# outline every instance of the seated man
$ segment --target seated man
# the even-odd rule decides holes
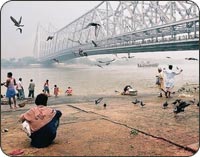
[[[43,94],[40,94],[36,97],[35,102],[36,106],[32,108],[25,113],[20,116],[20,121],[24,122],[25,120],[29,125],[31,134],[29,134],[29,136],[31,139],[31,144],[33,147],[40,148],[46,147],[50,145],[55,138],[56,136],[56,132],[59,125],[59,120],[62,114],[59,110],[55,110],[51,108],[47,107],[47,103],[48,97],[47,95],[42,93]]]
[[[122,93],[123,95],[128,94],[129,94],[129,90],[133,88],[129,85],[127,85],[124,87],[124,91]]]
[[[120,94],[125,95],[133,95],[131,96],[137,95],[137,90],[134,90],[130,85],[126,85],[124,88],[124,91]]]

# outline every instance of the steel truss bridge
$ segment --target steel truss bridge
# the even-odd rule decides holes
[[[34,48],[34,56],[41,62],[52,62],[52,59],[56,59],[64,61],[73,58],[80,57],[79,53],[80,49],[88,55],[108,54],[125,53],[148,52],[165,51],[188,50],[199,50],[199,10],[197,5],[190,1],[104,1],[80,17],[57,31],[53,26],[49,26],[48,30],[41,25],[38,25]],[[96,29],[92,26],[86,27],[91,22],[100,24]],[[53,39],[47,41],[47,36],[53,36]]]

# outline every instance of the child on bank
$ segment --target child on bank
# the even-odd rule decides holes
[[[65,93],[67,93],[68,96],[72,96],[72,88],[70,87],[69,86]]]
[[[59,92],[59,87],[58,89],[57,85],[54,85],[54,93],[55,97],[57,97]]]

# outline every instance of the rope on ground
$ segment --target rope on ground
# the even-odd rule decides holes
[[[189,151],[193,153],[197,153],[195,152],[197,151],[189,147],[185,146],[183,146],[174,142],[169,140],[162,137],[157,136],[153,135],[150,134],[140,130],[134,128],[129,126],[126,124],[114,121],[106,118],[101,118],[103,119],[111,122],[115,124],[121,125],[131,129],[133,129],[145,135],[150,136],[154,138],[162,140],[167,142],[171,144],[181,148],[185,150]]]

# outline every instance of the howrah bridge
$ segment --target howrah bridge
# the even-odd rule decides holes
[[[149,52],[187,50],[199,50],[199,10],[197,5],[191,1],[103,1],[98,5],[62,28],[57,30],[50,24],[47,30],[42,25],[38,25],[36,33],[36,37],[34,47],[34,55],[41,63],[54,62],[51,60],[56,59],[60,61],[64,61],[82,56],[80,55],[80,50],[89,56],[92,55],[126,53]],[[97,27],[89,26],[92,22],[99,25]],[[47,41],[47,36],[53,36],[53,39]]]

